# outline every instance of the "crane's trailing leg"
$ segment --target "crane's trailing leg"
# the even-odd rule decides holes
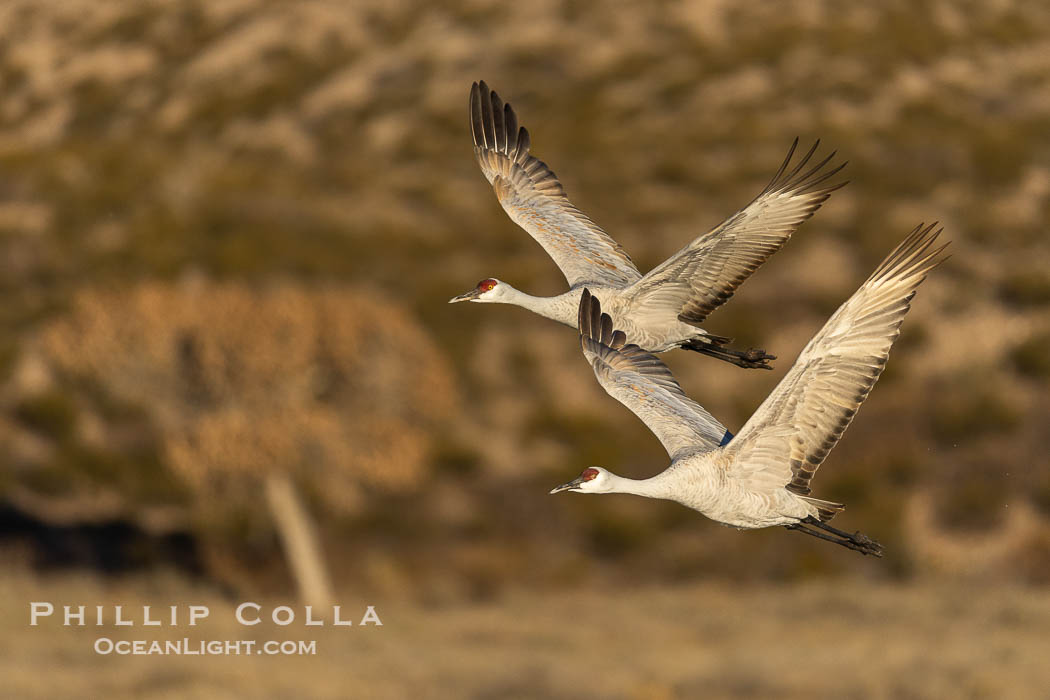
[[[752,348],[742,351],[720,346],[729,340],[715,336],[710,336],[714,341],[707,340],[709,338],[691,340],[681,346],[684,349],[690,350],[716,358],[744,368],[774,369],[768,361],[777,359],[775,355],[769,354],[758,348]]]
[[[786,529],[798,531],[827,541],[835,543],[866,555],[871,555],[882,558],[882,545],[859,532],[849,533],[833,527],[814,517],[810,516],[794,524],[786,525]],[[803,526],[807,525],[825,530],[828,534]]]

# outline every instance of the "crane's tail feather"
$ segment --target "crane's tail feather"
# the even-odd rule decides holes
[[[845,509],[845,505],[838,503],[805,496],[800,496],[800,498],[810,504],[814,505],[818,511],[818,517],[820,521],[825,523],[830,521],[836,515]]]

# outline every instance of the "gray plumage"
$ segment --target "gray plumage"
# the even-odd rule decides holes
[[[722,426],[705,410],[686,396],[664,364],[654,356],[626,342],[596,298],[584,290],[578,312],[583,352],[605,390],[636,414],[654,433],[671,456],[671,465],[660,474],[645,480],[625,479],[599,468],[589,468],[577,480],[556,489],[603,493],[623,492],[677,501],[719,522],[739,528],[758,528],[779,525],[801,530],[869,554],[878,554],[882,547],[860,535],[848,535],[825,524],[844,506],[809,496],[812,476],[841,436],[880,375],[917,287],[933,267],[942,262],[944,246],[933,247],[939,232],[930,227],[917,227],[882,263],[850,299],[842,305],[803,350],[791,369],[735,436],[720,447]],[[836,533],[834,537],[816,530]]]
[[[623,248],[569,201],[560,182],[546,164],[530,154],[529,132],[519,124],[513,109],[482,81],[471,86],[470,112],[475,154],[482,171],[509,217],[535,239],[561,269],[570,287],[569,292],[549,298],[530,296],[495,278],[485,280],[475,289],[450,301],[509,302],[574,327],[583,286],[602,301],[604,309],[632,343],[655,353],[683,346],[732,361],[733,351],[717,349],[729,340],[712,335],[699,327],[709,314],[728,300],[743,281],[784,244],[843,182],[831,185],[825,183],[846,165],[826,169],[834,154],[807,168],[819,141],[791,168],[798,139],[768,186],[745,207],[643,276]],[[487,290],[480,290],[485,281],[495,283]]]
[[[651,428],[673,460],[698,448],[713,449],[725,441],[728,433],[725,427],[699,404],[687,397],[667,366],[655,356],[635,345],[627,345],[623,331],[613,330],[612,318],[601,310],[601,302],[586,289],[582,293],[578,317],[581,345],[585,357],[590,361],[599,382],[606,391],[634,413]]]

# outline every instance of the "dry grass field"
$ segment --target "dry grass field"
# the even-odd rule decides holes
[[[107,583],[95,579],[7,577],[0,580],[0,671],[6,697],[26,699],[67,697],[146,698],[407,698],[491,699],[502,698],[622,698],[626,700],[670,700],[676,698],[1042,698],[1050,684],[1050,636],[1050,593],[1043,589],[926,584],[910,586],[825,582],[734,587],[712,584],[538,592],[517,589],[484,604],[423,605],[407,600],[352,596],[342,599],[352,611],[375,604],[383,627],[240,626],[234,622],[232,602],[210,589],[175,579],[139,578]],[[130,612],[160,602],[209,605],[210,617],[198,629],[86,627],[28,626],[28,608],[8,604],[22,600],[125,605]],[[315,656],[98,656],[91,650],[95,639],[176,639],[186,635],[198,639],[304,639],[317,641]],[[258,600],[270,607],[289,602]]]

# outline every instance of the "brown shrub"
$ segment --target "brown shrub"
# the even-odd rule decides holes
[[[433,427],[457,410],[456,394],[449,367],[424,330],[400,308],[362,292],[336,289],[309,289],[283,284],[257,290],[238,285],[199,282],[176,285],[149,282],[126,292],[87,290],[76,295],[71,315],[49,327],[42,335],[44,353],[65,372],[94,379],[120,400],[142,404],[153,413],[161,429],[169,465],[207,503],[250,503],[259,495],[244,485],[272,470],[286,470],[311,486],[328,507],[341,512],[354,509],[360,486],[397,490],[407,488],[423,476]]]

